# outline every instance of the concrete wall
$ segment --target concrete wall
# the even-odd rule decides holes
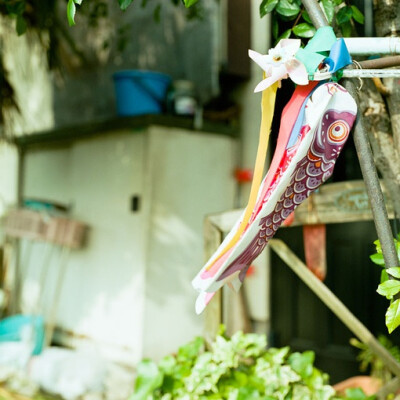
[[[25,155],[23,196],[27,197],[52,200],[70,205],[72,217],[89,224],[88,244],[84,249],[72,251],[68,260],[63,281],[56,321],[63,330],[87,337],[104,346],[106,350],[118,351],[117,358],[123,355],[121,348],[130,349],[125,358],[137,360],[141,357],[142,328],[145,285],[145,237],[142,233],[144,222],[143,212],[132,213],[130,209],[130,198],[134,193],[143,193],[144,134],[133,134],[121,132],[114,135],[78,142],[68,147],[50,148],[30,151]],[[30,243],[32,249],[29,258],[24,258],[24,248],[21,253],[22,268],[29,269],[25,297],[32,297],[32,286],[41,285],[44,292],[45,316],[50,317],[57,288],[57,277],[62,267],[62,257],[60,249],[55,249],[51,259],[48,280],[38,283],[43,266],[44,246]]]
[[[175,352],[178,346],[190,340],[197,335],[202,335],[204,330],[203,317],[195,314],[194,308],[197,292],[192,288],[191,281],[204,263],[203,242],[203,223],[205,215],[221,212],[233,207],[235,185],[232,174],[236,157],[235,141],[216,135],[208,135],[180,130],[156,127],[152,128],[148,137],[150,153],[147,157],[148,163],[146,185],[151,194],[152,201],[149,219],[149,240],[147,254],[146,298],[144,332],[144,356],[158,358],[164,354]]]
[[[232,176],[235,157],[235,140],[222,136],[168,128],[152,127],[148,132],[134,133],[124,132],[76,142],[72,145],[33,150],[26,153],[24,165],[24,196],[58,201],[72,205],[72,216],[85,222],[90,226],[88,246],[83,249],[71,252],[66,267],[57,315],[57,324],[64,330],[63,343],[74,344],[67,332],[89,338],[103,352],[116,359],[132,364],[147,356],[157,358],[174,351],[177,347],[203,331],[203,319],[195,315],[194,306],[196,294],[191,285],[191,280],[203,264],[203,247],[202,226],[205,215],[232,208],[235,186]],[[47,281],[39,282],[46,251],[45,246],[25,242],[21,251],[21,266],[27,277],[24,287],[25,310],[31,306],[41,284],[45,289],[45,309],[48,316],[54,300],[61,255],[59,248],[54,251]],[[131,195],[140,196],[140,208],[136,213],[130,210]]]

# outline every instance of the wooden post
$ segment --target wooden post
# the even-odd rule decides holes
[[[222,298],[222,290],[218,290],[204,311],[205,315],[205,328],[204,336],[208,344],[213,342],[223,320],[222,315],[223,311]],[[204,247],[205,261],[207,261],[214,253],[222,242],[222,232],[212,222],[209,217],[204,220],[204,241],[205,239]]]

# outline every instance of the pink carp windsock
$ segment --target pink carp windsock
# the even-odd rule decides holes
[[[355,101],[345,89],[335,82],[322,83],[314,89],[303,103],[278,166],[272,175],[268,173],[259,190],[256,206],[251,221],[237,243],[221,257],[217,259],[218,255],[235,232],[240,222],[239,220],[214,255],[193,280],[193,285],[200,293],[196,305],[196,312],[201,313],[216,291],[228,282],[237,290],[243,281],[248,268],[252,262],[262,251],[285,219],[314,191],[331,176],[336,161],[347,139],[357,113],[357,107]]]
[[[264,55],[249,50],[249,55],[264,71],[264,78],[257,86],[255,91],[263,91],[260,141],[256,162],[255,172],[248,205],[238,221],[214,254],[193,280],[193,286],[200,293],[196,302],[196,312],[201,313],[214,295],[225,283],[235,290],[239,290],[250,264],[262,251],[286,218],[314,191],[331,176],[336,161],[347,139],[357,112],[356,102],[345,89],[335,82],[321,83],[308,81],[308,77],[314,75],[318,68],[326,68],[332,76],[351,60],[343,41],[336,39],[331,29],[320,28],[304,49],[300,49],[300,40],[286,39],[280,41],[277,46]],[[282,112],[280,127],[276,149],[268,173],[261,183],[261,172],[263,167],[273,112],[277,82],[289,76],[298,85],[291,99]],[[331,45],[331,53],[324,53]]]

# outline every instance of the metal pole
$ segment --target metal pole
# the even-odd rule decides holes
[[[387,68],[391,67],[398,66],[400,65],[400,56],[391,56],[389,57],[385,57],[376,59],[360,61],[359,63],[362,68],[365,69],[383,68]]]
[[[343,71],[343,78],[400,78],[400,69],[345,69]]]
[[[386,268],[397,267],[399,263],[394,243],[393,236],[384,202],[383,196],[374,162],[371,148],[367,138],[363,118],[358,114],[353,133],[354,141],[369,199],[377,232],[381,245]],[[329,25],[320,6],[316,0],[302,0],[303,4],[307,11],[315,27],[318,28]],[[345,81],[345,87],[356,100],[358,97],[354,84],[350,81]]]
[[[391,55],[400,54],[400,37],[364,37],[362,38],[344,38],[345,42],[350,54],[355,55],[375,55],[379,56],[384,55]]]
[[[313,24],[317,29],[324,26],[328,26],[329,25],[324,13],[323,12],[317,0],[302,0],[302,2]]]
[[[399,264],[398,258],[394,243],[392,231],[390,225],[382,191],[380,186],[376,169],[373,159],[372,151],[367,136],[364,120],[358,113],[355,125],[353,137],[363,176],[371,206],[373,216],[377,232],[381,245],[386,268],[397,267]],[[358,94],[352,81],[346,80],[344,85],[351,95],[358,100]]]

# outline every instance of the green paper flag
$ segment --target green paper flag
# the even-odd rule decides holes
[[[298,50],[295,57],[304,64],[307,70],[308,74],[313,75],[319,65],[329,54],[330,49],[337,39],[335,35],[332,27],[326,26],[327,27],[322,27],[317,30],[313,38],[308,42],[307,46],[303,49]]]
[[[300,48],[296,53],[295,57],[305,65],[308,74],[311,75],[317,70],[317,68],[322,61],[326,58],[328,54],[325,54],[313,53],[304,49]]]
[[[326,26],[318,29],[312,39],[310,40],[305,48],[305,50],[312,52],[318,53],[323,52],[329,52],[332,46],[336,41],[337,39],[334,32],[332,27]]]

